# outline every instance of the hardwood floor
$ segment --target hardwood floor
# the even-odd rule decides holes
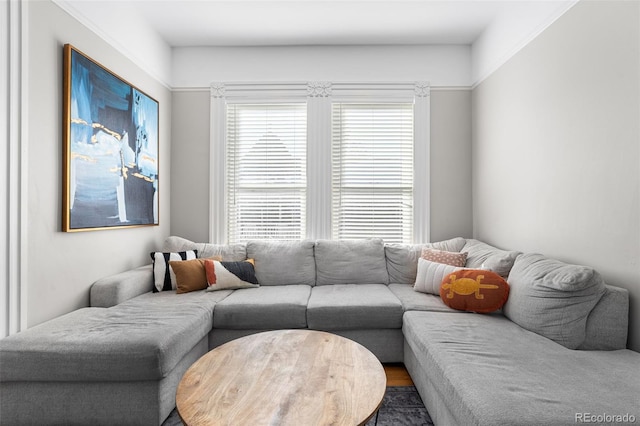
[[[387,363],[383,365],[387,378],[387,386],[413,386],[413,382],[406,369],[403,363]]]

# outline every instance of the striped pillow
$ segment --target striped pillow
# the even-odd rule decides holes
[[[418,262],[416,280],[414,286],[414,291],[436,295],[440,295],[440,286],[445,276],[462,268],[460,268],[442,263],[433,262],[419,257]]]
[[[175,274],[169,264],[170,261],[176,261],[191,260],[197,258],[197,250],[188,250],[190,251],[172,252],[154,252],[150,253],[153,263],[153,269],[154,281],[153,292],[168,291],[175,290],[177,287],[177,283]]]

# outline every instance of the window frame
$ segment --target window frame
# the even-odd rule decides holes
[[[213,243],[226,244],[228,240],[226,229],[228,207],[226,203],[225,179],[226,173],[226,107],[228,103],[286,103],[307,102],[307,184],[306,239],[332,239],[331,206],[331,105],[337,102],[368,103],[391,103],[414,102],[414,127],[413,244],[430,242],[430,186],[429,182],[430,140],[430,86],[428,82],[354,83],[346,82],[239,83],[227,82],[215,82],[210,85],[210,159],[209,196],[209,241]],[[428,167],[415,167],[421,163]]]

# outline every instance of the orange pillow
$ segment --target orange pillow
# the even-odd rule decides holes
[[[202,258],[182,261],[170,261],[169,263],[176,279],[176,293],[179,294],[199,290],[207,289],[207,278],[204,265],[206,259]],[[207,259],[216,260],[221,260],[218,256]]]
[[[448,306],[454,309],[482,313],[487,313],[492,312],[501,308],[507,300],[509,293],[509,285],[502,277],[492,271],[484,270],[477,270],[464,269],[450,273],[445,276],[440,286],[440,296],[443,302]]]

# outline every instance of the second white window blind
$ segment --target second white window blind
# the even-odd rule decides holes
[[[385,242],[408,243],[412,242],[413,216],[413,103],[393,104],[373,104],[333,103],[332,111],[332,239],[353,239],[373,237],[382,238]]]

